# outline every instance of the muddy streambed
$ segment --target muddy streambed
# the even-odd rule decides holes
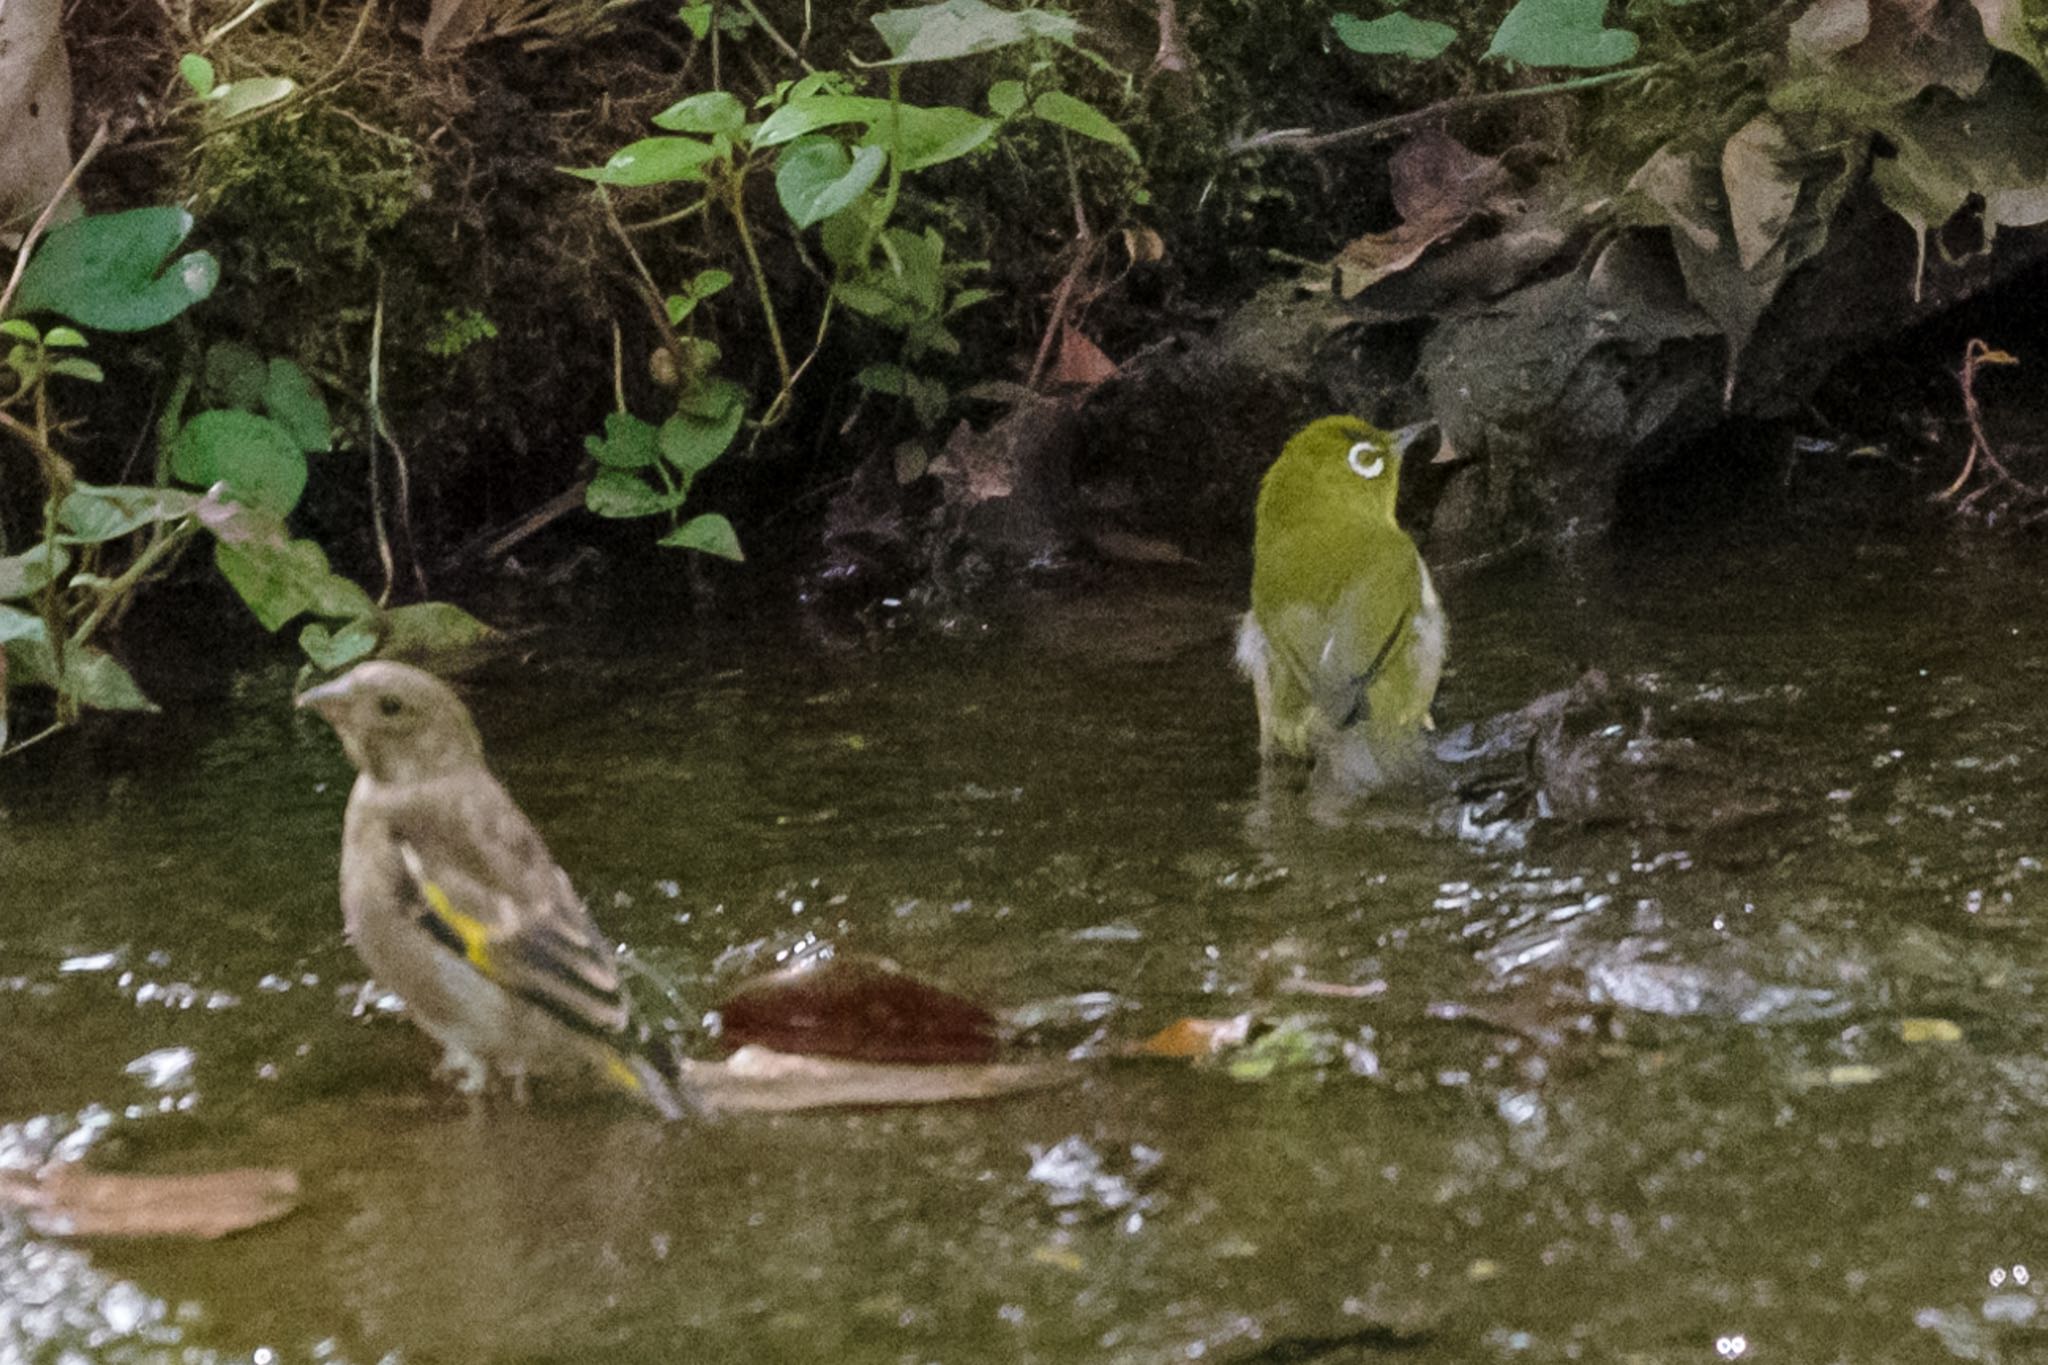
[[[213,1244],[61,1244],[0,1215],[0,1361],[1354,1361],[2016,1360],[2042,1348],[2048,1141],[2048,756],[2048,571],[2027,555],[1937,544],[1630,563],[1586,578],[1513,578],[1452,586],[1453,667],[1438,708],[1451,721],[1521,702],[1594,662],[1708,716],[1769,809],[1736,823],[1539,830],[1523,848],[1463,841],[1396,810],[1338,829],[1251,817],[1256,786],[1251,698],[1228,668],[1229,583],[1144,585],[957,638],[901,639],[871,653],[819,655],[764,637],[662,659],[614,642],[567,643],[471,692],[493,758],[610,930],[679,984],[683,1033],[732,981],[818,944],[886,956],[1010,1012],[1041,1050],[1081,1057],[1071,1087],[969,1106],[752,1116],[668,1128],[604,1100],[473,1114],[428,1076],[435,1054],[404,1022],[357,1006],[363,974],[340,940],[333,882],[346,769],[329,733],[289,713],[283,673],[246,678],[231,702],[124,777],[48,764],[0,776],[0,1166],[79,1156],[104,1169],[294,1168],[307,1200],[290,1219]],[[1252,1013],[1291,1040],[1244,1068],[1109,1055],[1178,1019]]]

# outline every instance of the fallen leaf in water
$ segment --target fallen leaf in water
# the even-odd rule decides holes
[[[295,1172],[276,1168],[241,1168],[193,1174],[131,1174],[92,1172],[68,1165],[49,1168],[37,1176],[24,1172],[0,1172],[0,1206],[22,1210],[34,1232],[44,1236],[86,1238],[173,1238],[212,1240],[282,1218],[296,1208],[301,1192]]]
[[[746,1046],[722,1063],[684,1062],[683,1079],[713,1112],[782,1112],[831,1107],[924,1104],[980,1100],[1067,1083],[1079,1075],[1076,1067],[1062,1063],[958,1064],[903,1065],[790,1055],[759,1046]]]
[[[1907,1044],[1925,1044],[1930,1043],[1949,1044],[1961,1042],[1964,1035],[1959,1025],[1946,1018],[1902,1018],[1899,1027],[1902,1041]]]
[[[724,1039],[737,1047],[757,1045],[780,1053],[894,1063],[978,1063],[993,1060],[999,1043],[994,1015],[977,1003],[912,976],[886,960],[837,955],[814,958],[741,984],[720,1007]]]
[[[1207,1019],[1188,1017],[1177,1020],[1136,1045],[1134,1051],[1141,1055],[1182,1058],[1211,1057],[1247,1042],[1252,1019],[1250,1012],[1232,1017]]]

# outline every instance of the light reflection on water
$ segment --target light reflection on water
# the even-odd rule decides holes
[[[0,1053],[0,1168],[84,1154],[109,1167],[293,1166],[312,1198],[289,1222],[213,1246],[64,1248],[0,1224],[0,1359],[147,1359],[161,1350],[338,1361],[547,1358],[1166,1360],[1401,1339],[1418,1359],[1889,1359],[1967,1347],[1986,1360],[2033,1320],[2037,1284],[1986,1273],[2040,1259],[2023,1235],[2044,1196],[2041,888],[2048,656],[2011,606],[2044,586],[2034,565],[1839,551],[1769,556],[1715,577],[1692,565],[1630,567],[1620,608],[1612,586],[1542,579],[1453,586],[1458,651],[1441,710],[1468,719],[1570,681],[1582,661],[1637,680],[1778,806],[1730,828],[1542,830],[1521,850],[1460,843],[1397,811],[1343,829],[1246,823],[1254,788],[1250,704],[1227,667],[1229,591],[1120,596],[960,641],[918,640],[847,658],[742,643],[721,669],[564,657],[478,684],[477,712],[496,761],[608,927],[683,990],[666,1008],[687,1035],[726,984],[816,944],[883,955],[1017,1013],[1031,1038],[1096,1058],[1071,1091],[961,1109],[789,1116],[668,1129],[600,1105],[469,1115],[431,1081],[432,1049],[368,997],[337,928],[332,879],[345,772],[329,738],[288,715],[283,676],[255,678],[185,756],[111,788],[58,771],[52,793],[1,786],[0,997],[12,1045]],[[1328,1030],[1327,1064],[1245,1083],[1215,1069],[1106,1059],[1175,1017],[1253,1010]],[[1908,1042],[1905,1019],[1947,1019],[1960,1042]]]

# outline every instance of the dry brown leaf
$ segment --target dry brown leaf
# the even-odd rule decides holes
[[[1163,260],[1166,255],[1166,245],[1160,233],[1148,227],[1133,228],[1127,227],[1119,232],[1129,258],[1134,263],[1153,263]]]
[[[1350,299],[1380,280],[1408,268],[1433,246],[1454,234],[1478,214],[1497,208],[1509,182],[1500,161],[1474,153],[1440,130],[1428,130],[1412,138],[1389,160],[1392,198],[1403,222],[1387,232],[1369,234],[1346,245],[1336,256],[1340,298]]]
[[[1133,1051],[1140,1055],[1181,1058],[1200,1058],[1214,1056],[1247,1042],[1252,1019],[1250,1012],[1226,1018],[1205,1018],[1185,1017],[1175,1021],[1136,1045]]]
[[[1765,112],[1752,119],[1727,140],[1722,152],[1721,173],[1740,262],[1744,271],[1753,269],[1785,233],[1799,198],[1802,182],[1794,164],[1795,152],[1775,116]]]
[[[469,44],[482,30],[494,8],[494,0],[434,0],[421,33],[422,56],[431,57],[456,53]]]
[[[1080,1075],[1077,1067],[1062,1063],[902,1065],[795,1056],[749,1045],[722,1063],[683,1062],[683,1080],[713,1112],[784,1112],[833,1107],[923,1104],[982,1100],[1069,1083]]]
[[[24,1172],[0,1173],[0,1204],[24,1211],[31,1229],[44,1236],[86,1238],[168,1238],[212,1240],[282,1218],[298,1206],[301,1186],[294,1171],[275,1168],[240,1168],[193,1174],[131,1174],[90,1172],[71,1164],[49,1168],[36,1177]]]
[[[1071,324],[1064,323],[1057,357],[1051,375],[1053,383],[1085,387],[1093,387],[1116,376],[1119,367],[1095,343]]]

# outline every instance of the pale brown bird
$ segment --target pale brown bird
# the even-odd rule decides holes
[[[692,1099],[677,1081],[675,1064],[636,1034],[621,984],[617,955],[526,816],[486,766],[480,737],[465,706],[444,682],[414,667],[374,660],[299,696],[297,707],[316,711],[333,727],[359,773],[345,812],[339,892],[348,939],[379,982],[401,995],[412,1018],[447,1049],[445,1064],[465,1093],[480,1093],[494,1073],[507,1078],[522,1101],[529,1074],[593,1074],[646,1100],[668,1118],[680,1117]]]

